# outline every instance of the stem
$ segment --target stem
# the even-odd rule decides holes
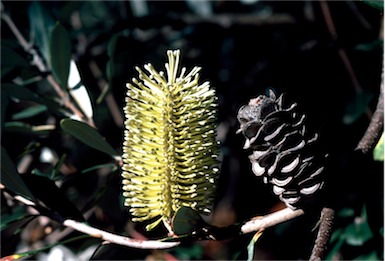
[[[384,117],[384,93],[383,74],[382,76],[380,90],[380,94],[378,100],[376,109],[372,117],[369,125],[364,135],[358,144],[355,150],[361,150],[365,155],[374,148],[380,138],[383,131]]]
[[[249,221],[242,225],[241,229],[241,233],[244,233],[242,234],[258,231],[263,228],[267,228],[292,219],[302,215],[305,213],[302,209],[293,210],[289,208],[285,208],[285,209],[277,211],[273,213],[264,216],[260,218],[258,217]]]
[[[152,240],[139,240],[126,237],[115,234],[95,228],[88,225],[71,219],[64,220],[63,226],[70,227],[78,231],[89,235],[96,238],[100,238],[111,243],[115,243],[121,245],[137,248],[144,249],[162,249],[174,247],[180,244],[177,242],[164,242]]]
[[[18,195],[13,197],[14,199],[24,204],[34,208],[48,217],[58,222],[67,227],[83,233],[88,235],[92,237],[99,238],[110,243],[113,243],[121,245],[135,248],[148,249],[164,249],[174,247],[180,244],[180,242],[163,242],[156,240],[140,240],[127,237],[115,234],[87,225],[87,224],[70,219],[66,219],[60,216],[56,213],[53,214],[52,211],[45,207],[29,200],[22,196]],[[5,186],[1,186],[0,188],[6,190]],[[12,195],[12,193],[9,194]]]
[[[321,212],[320,223],[320,225],[316,240],[313,248],[312,253],[309,259],[311,261],[315,261],[322,260],[329,241],[330,237],[332,233],[332,226],[334,218],[335,212],[334,210],[330,208],[324,207]]]

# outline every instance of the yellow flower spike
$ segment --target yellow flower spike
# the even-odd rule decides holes
[[[216,160],[219,149],[216,139],[216,127],[217,99],[208,82],[199,83],[199,67],[194,67],[187,75],[184,67],[179,70],[180,51],[167,51],[168,61],[165,65],[166,75],[162,72],[157,72],[151,64],[146,64],[143,70],[138,67],[134,68],[139,72],[138,79],[132,79],[132,84],[127,84],[127,89],[126,105],[124,109],[126,119],[125,124],[126,129],[124,133],[122,177],[125,203],[129,208],[135,222],[150,221],[145,229],[150,230],[162,222],[169,228],[175,212],[182,206],[190,207],[201,213],[209,213],[213,200],[218,169]]]

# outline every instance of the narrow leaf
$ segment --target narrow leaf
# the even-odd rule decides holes
[[[30,23],[31,32],[34,42],[42,53],[46,61],[49,61],[49,33],[55,25],[54,19],[50,13],[42,3],[37,1],[34,1],[30,4],[28,12]]]
[[[29,64],[27,60],[16,52],[10,48],[6,46],[2,45],[1,48],[1,65],[3,69],[3,66],[11,66],[9,67],[20,66],[25,67],[29,66]]]
[[[356,94],[356,95],[347,105],[345,110],[345,114],[343,118],[343,123],[347,125],[354,123],[360,116],[364,114],[373,96],[372,93],[366,91],[362,91],[362,92]]]
[[[111,171],[115,171],[117,166],[115,163],[106,163],[108,164],[104,164],[93,166],[89,168],[82,170],[81,173],[85,173],[98,169],[105,168],[109,168],[113,170]]]
[[[384,9],[384,1],[382,0],[363,0],[363,2],[364,2],[370,6],[380,11],[383,11]]]
[[[0,223],[0,229],[3,230],[7,228],[10,224],[23,219],[29,215],[25,210],[25,208],[24,206],[21,206],[17,207],[13,207],[11,213],[2,213]]]
[[[20,195],[31,200],[35,200],[35,198],[20,176],[20,175],[17,171],[16,167],[5,149],[5,148],[1,147],[1,170],[0,181],[5,187],[7,189],[18,195]]]
[[[58,213],[61,217],[65,218],[70,218],[78,220],[83,222],[84,219],[81,213],[71,201],[67,197],[61,189],[56,186],[55,182],[51,180],[47,177],[36,175],[23,175],[22,178],[36,198],[40,201],[44,203],[51,211]]]
[[[50,35],[49,47],[50,53],[50,62],[53,74],[59,83],[62,88],[66,89],[67,87],[68,78],[70,65],[71,55],[71,46],[69,33],[67,31],[63,26],[58,23],[53,29]]]
[[[14,114],[12,117],[13,120],[18,120],[32,117],[37,115],[43,112],[47,111],[47,110],[46,106],[42,105],[36,105],[38,106],[33,106],[29,107],[22,111]]]
[[[22,133],[26,135],[37,135],[44,136],[48,134],[51,131],[55,129],[55,125],[49,125],[33,126],[29,124],[21,122],[15,121],[13,122],[6,122],[4,125],[4,130],[5,132]]]
[[[60,123],[62,129],[66,132],[87,145],[95,149],[103,152],[112,156],[117,156],[118,154],[112,147],[109,143],[107,143],[97,130],[82,122],[70,119],[63,119]]]
[[[36,93],[23,86],[12,84],[6,83],[1,85],[1,89],[7,93],[10,97],[13,97],[20,100],[33,101],[42,105],[44,105],[51,111],[62,115],[62,111],[58,104],[51,101],[40,96]]]
[[[58,174],[59,174],[61,168],[65,160],[67,155],[65,154],[63,154],[60,158],[59,160],[53,169],[49,178],[52,180],[55,180],[59,178]]]
[[[253,237],[247,247],[248,253],[248,259],[246,260],[251,261],[255,259],[253,259],[254,255],[254,251],[255,245],[258,240],[263,233],[263,229],[261,230],[259,230]]]

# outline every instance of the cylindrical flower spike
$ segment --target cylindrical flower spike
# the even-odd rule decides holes
[[[157,72],[150,63],[144,66],[145,72],[137,67],[139,74],[139,80],[134,78],[131,84],[127,84],[128,89],[124,111],[126,117],[123,150],[123,187],[125,199],[125,205],[129,207],[134,221],[142,222],[151,220],[150,224],[146,226],[147,230],[151,230],[163,221],[168,226],[177,209],[183,206],[190,207],[201,213],[209,213],[212,204],[218,170],[216,166],[219,147],[216,138],[216,125],[217,99],[213,90],[208,82],[198,83],[200,67],[195,67],[185,76],[186,69],[182,68],[178,77],[178,70],[180,51],[167,51],[168,62],[165,66],[167,75],[162,72]]]

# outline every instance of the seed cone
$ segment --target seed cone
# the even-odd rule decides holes
[[[212,204],[218,170],[215,166],[217,162],[216,158],[219,150],[216,138],[216,119],[217,99],[208,82],[198,83],[200,67],[194,67],[191,72],[185,75],[186,69],[182,68],[177,77],[180,51],[167,51],[169,61],[166,65],[167,77],[161,72],[157,72],[150,63],[144,66],[146,73],[139,68],[135,68],[139,73],[139,80],[133,79],[133,84],[128,84],[126,103],[124,110],[126,117],[123,150],[123,187],[126,206],[130,207],[130,211],[133,216],[133,221],[149,221],[148,230],[152,229],[162,221],[168,226],[176,210],[182,206],[190,207],[199,212],[209,213]]]
[[[271,90],[268,96],[261,95],[254,99],[251,99],[248,105],[241,107],[238,113],[238,120],[241,126],[237,133],[242,133],[246,139],[244,149],[251,149],[252,153],[249,157],[252,167],[253,173],[257,176],[262,176],[264,183],[272,184],[272,190],[275,195],[290,208],[294,209],[303,207],[306,203],[312,199],[317,192],[323,188],[324,184],[324,174],[323,176],[326,155],[321,152],[319,148],[319,139],[317,134],[308,131],[305,124],[305,115],[298,112],[296,102],[287,106],[283,106],[283,94],[278,99]]]

